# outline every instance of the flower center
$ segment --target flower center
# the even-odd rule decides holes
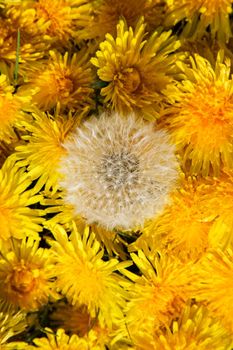
[[[62,95],[63,98],[68,97],[73,90],[73,84],[72,80],[66,77],[62,77],[57,80],[57,83],[60,97]]]
[[[23,294],[26,293],[28,293],[34,288],[35,284],[35,279],[33,274],[32,271],[28,271],[26,267],[22,266],[18,267],[15,267],[10,280],[11,284],[11,288],[15,291]]]
[[[102,160],[101,165],[99,169],[99,173],[104,179],[105,183],[107,183],[109,187],[113,188],[116,190],[126,185],[131,185],[137,182],[138,178],[139,165],[139,161],[135,155],[125,151],[118,153],[114,153],[104,156]]]
[[[141,82],[141,78],[139,73],[137,69],[132,67],[131,68],[127,68],[122,71],[124,72],[119,72],[117,75],[116,80],[118,80],[118,79],[122,82],[125,89],[130,92],[135,92],[139,87]]]
[[[224,125],[229,123],[229,119],[232,113],[232,106],[233,104],[230,99],[224,88],[218,88],[215,86],[203,87],[201,86],[196,89],[195,94],[189,100],[187,105],[190,112],[195,120],[202,124],[203,128],[207,127],[208,128],[211,126],[213,129],[213,125]]]
[[[50,24],[47,30],[48,34],[51,35],[55,35],[53,34],[60,36],[64,31],[70,27],[70,25],[72,18],[69,17],[69,14],[71,17],[69,10],[69,4],[70,3],[65,0],[56,1],[46,0],[40,0],[35,6],[37,13],[37,15],[39,19],[41,18],[45,20],[50,22]],[[67,15],[68,13],[68,18],[67,19]]]
[[[56,4],[55,3],[47,0],[39,0],[39,1],[35,6],[38,16],[41,17],[46,20],[51,20],[52,22],[55,18],[56,20],[56,8],[57,10],[59,9],[60,11],[60,6],[58,9]]]

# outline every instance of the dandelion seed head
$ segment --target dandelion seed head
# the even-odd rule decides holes
[[[104,113],[98,118],[93,116],[72,134],[63,144],[67,154],[61,159],[60,170],[62,177],[60,184],[64,191],[64,200],[73,205],[76,214],[83,215],[89,223],[97,223],[109,229],[117,227],[128,229],[138,225],[143,225],[145,219],[151,217],[160,212],[167,201],[170,192],[175,184],[178,177],[178,166],[173,147],[170,143],[168,134],[161,130],[154,130],[154,125],[137,118],[133,113],[124,118],[116,112],[110,116]]]

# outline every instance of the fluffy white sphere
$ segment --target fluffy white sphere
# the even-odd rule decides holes
[[[174,146],[170,144],[167,133],[160,130],[156,131],[153,124],[146,122],[132,114],[127,117],[122,117],[116,113],[109,115],[104,113],[98,117],[93,116],[79,127],[63,144],[67,154],[61,159],[60,170],[62,177],[60,184],[64,191],[64,201],[73,205],[76,214],[84,216],[89,223],[97,223],[109,229],[118,228],[129,229],[144,223],[145,219],[151,218],[160,213],[168,199],[170,191],[174,188],[178,177],[178,166],[174,151]]]

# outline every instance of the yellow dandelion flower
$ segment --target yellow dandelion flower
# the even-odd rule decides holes
[[[30,347],[30,350],[36,349],[43,350],[89,350],[90,348],[88,342],[82,338],[80,338],[76,335],[68,336],[63,329],[58,329],[56,333],[54,333],[51,329],[47,328],[45,328],[45,330],[47,337],[37,338],[34,339],[33,342],[36,345]],[[98,350],[100,349],[92,348],[94,350]]]
[[[100,44],[100,50],[96,52],[96,57],[92,58],[91,62],[98,68],[97,73],[100,79],[107,84],[101,89],[101,93],[104,97],[104,102],[111,105],[113,109],[125,114],[133,110],[138,111],[149,118],[153,118],[158,115],[158,107],[163,97],[162,91],[172,80],[172,76],[174,72],[174,63],[177,57],[174,52],[179,46],[179,42],[174,39],[171,35],[171,31],[162,33],[154,32],[150,37],[146,37],[145,30],[146,25],[141,18],[134,31],[131,26],[129,29],[122,19],[117,26],[117,33],[116,38],[109,34],[106,35],[106,40]]]
[[[216,37],[224,42],[229,40],[232,35],[230,24],[230,15],[232,12],[232,0],[196,0],[198,1],[190,0],[168,0],[166,1],[168,9],[167,12],[167,17],[165,20],[165,25],[173,25],[182,19],[186,19],[187,23],[185,27],[184,32],[185,36],[195,36],[193,37],[202,36],[208,27],[210,30],[212,37]]]
[[[90,1],[91,7],[90,15],[83,19],[83,27],[78,32],[77,38],[86,39],[84,40],[97,38],[100,40],[104,40],[106,33],[109,33],[116,36],[116,26],[120,18],[124,18],[129,26],[134,27],[137,23],[138,19],[143,15],[144,15],[151,25],[153,21],[153,26],[155,29],[155,26],[161,24],[161,15],[163,11],[162,0],[140,0],[136,2],[134,0],[130,0],[126,1],[122,0],[114,1],[116,0],[102,0],[98,1],[92,0]]]
[[[173,140],[182,155],[184,166],[194,174],[201,174],[206,177],[209,174],[219,175],[220,169],[222,165],[233,169],[233,160],[232,156],[233,146],[233,88],[233,81],[230,75],[230,61],[226,59],[223,63],[223,52],[220,52],[217,59],[215,68],[205,59],[197,54],[190,58],[191,67],[181,65],[185,78],[183,81],[168,87],[166,93],[170,99],[171,104],[165,112],[168,116],[166,122],[172,133]]]
[[[210,230],[220,213],[219,208],[216,208],[216,201],[212,203],[211,198],[216,195],[216,180],[212,180],[206,181],[202,179],[188,178],[183,183],[182,187],[171,194],[171,202],[160,216],[154,220],[148,221],[143,229],[143,234],[134,245],[134,247],[142,247],[145,241],[151,244],[156,249],[162,250],[170,255],[176,256],[183,261],[187,263],[190,259],[194,260],[199,259],[214,242],[210,242],[209,235]]]
[[[89,313],[92,318],[97,318],[101,326],[109,325],[110,327],[115,320],[123,317],[123,309],[127,295],[126,291],[122,288],[129,284],[121,274],[126,273],[125,268],[132,264],[127,261],[119,263],[117,259],[111,259],[107,261],[102,260],[104,252],[93,233],[89,234],[88,227],[85,231],[82,238],[74,226],[71,236],[68,238],[67,234],[63,228],[57,225],[52,230],[56,240],[57,241],[51,242],[54,255],[54,259],[56,266],[57,286],[66,297],[71,304],[77,306],[82,305],[86,305]]]
[[[90,4],[88,0],[37,0],[33,6],[36,11],[36,17],[39,23],[43,23],[46,27],[45,33],[54,39],[59,41],[62,45],[67,44],[71,38],[76,36],[76,32],[79,27],[83,25],[83,21],[89,18],[90,8],[91,10]]]
[[[129,275],[135,284],[129,289],[130,297],[126,309],[126,316],[125,320],[130,337],[133,343],[136,341],[138,335],[153,334],[161,327],[168,327],[172,319],[177,317],[183,308],[185,303],[188,298],[188,292],[187,288],[189,281],[188,265],[181,264],[178,259],[172,258],[165,255],[160,255],[155,252],[150,252],[147,247],[147,252],[138,251],[138,254],[131,254],[132,259],[139,269],[142,275]]]
[[[39,190],[45,185],[45,193],[51,189],[54,194],[57,191],[58,187],[57,181],[59,176],[57,169],[59,164],[60,157],[65,151],[62,144],[73,127],[76,123],[76,118],[72,117],[63,118],[58,116],[56,118],[39,111],[33,114],[34,121],[30,123],[25,123],[25,127],[29,133],[21,137],[28,143],[16,147],[16,152],[12,156],[16,160],[18,166],[27,166],[27,170],[30,177],[34,180],[39,179],[35,188]]]
[[[0,235],[1,239],[6,240],[10,237],[22,238],[26,235],[33,236],[34,238],[38,238],[38,232],[42,231],[42,227],[41,224],[43,221],[42,215],[44,214],[42,210],[30,208],[31,205],[39,202],[42,197],[41,195],[36,195],[34,189],[28,189],[31,184],[31,180],[24,168],[22,169],[18,169],[11,160],[7,159],[0,171]]]
[[[29,104],[30,99],[29,95],[20,96],[14,92],[14,88],[9,83],[7,76],[1,73],[0,78],[0,140],[4,140],[5,142],[10,143],[17,138],[14,127],[20,127],[23,120],[28,119],[27,115],[23,111],[24,107]]]
[[[177,320],[173,321],[171,327],[160,331],[152,337],[152,336],[145,334],[144,337],[138,337],[135,350],[172,350],[176,349],[183,350],[195,350],[193,349],[204,350],[216,349],[221,350],[232,350],[232,338],[216,319],[210,317],[207,311],[204,307],[193,304],[193,306],[187,305],[182,314]]]
[[[153,217],[159,213],[169,198],[170,191],[176,184],[178,177],[178,164],[174,154],[174,147],[170,144],[168,135],[162,130],[154,130],[154,125],[132,114],[124,118],[116,113],[109,115],[104,113],[99,117],[92,117],[81,125],[63,144],[66,152],[61,159],[60,166],[61,179],[60,184],[64,191],[64,201],[73,205],[75,214],[84,216],[89,223],[98,223],[109,230],[118,226],[126,229],[143,224],[145,219]]]
[[[31,61],[36,60],[43,57],[45,53],[49,50],[51,43],[51,38],[43,34],[45,30],[44,25],[36,20],[36,11],[30,7],[31,1],[29,0],[24,0],[19,3],[11,4],[13,6],[7,6],[3,11],[3,15],[0,19],[0,60],[15,63],[18,32],[20,33],[20,62]]]
[[[87,50],[82,50],[78,53],[74,53],[71,57],[67,52],[63,55],[55,51],[50,51],[50,59],[46,59],[35,63],[34,65],[30,64],[29,68],[27,69],[25,81],[26,82],[19,91],[28,92],[33,91],[32,100],[41,110],[49,110],[55,107],[59,103],[62,109],[66,108],[70,110],[83,109],[94,104],[91,98],[92,91],[94,90],[90,87],[93,80],[93,75],[90,66],[88,54]]]
[[[212,312],[213,316],[218,317],[222,324],[233,334],[233,321],[232,317],[233,309],[233,282],[232,278],[233,270],[233,251],[229,249],[225,253],[220,250],[215,250],[210,252],[202,259],[194,272],[193,295],[197,300],[207,305],[208,309]]]
[[[2,245],[1,249],[0,266],[0,299],[4,301],[7,305],[11,305],[26,310],[36,310],[48,302],[49,297],[56,297],[56,293],[54,291],[54,284],[53,280],[55,273],[55,267],[51,262],[51,258],[48,249],[39,248],[39,240],[35,241],[31,238],[26,238],[21,241],[13,240]]]
[[[232,202],[233,204],[233,175],[232,171],[224,171],[219,178],[201,178],[189,177],[183,181],[182,187],[171,194],[171,202],[165,209],[161,215],[153,220],[147,221],[143,229],[143,234],[139,237],[137,241],[130,246],[130,250],[142,248],[146,242],[156,249],[166,252],[170,255],[176,256],[184,262],[188,262],[190,259],[194,261],[200,259],[206,252],[209,248],[220,248],[225,251],[228,248],[233,248],[233,217],[232,213],[233,209]]]

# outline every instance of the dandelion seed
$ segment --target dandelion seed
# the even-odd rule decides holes
[[[178,167],[174,152],[174,147],[170,144],[168,135],[163,131],[155,131],[153,125],[138,119],[132,114],[126,118],[122,118],[117,112],[111,116],[103,113],[99,118],[93,117],[71,135],[63,144],[67,154],[62,157],[60,171],[63,177],[60,183],[64,190],[64,201],[73,205],[75,213],[84,216],[89,223],[98,223],[110,229],[117,227],[128,229],[138,225],[143,225],[145,219],[152,217],[161,211],[168,199],[168,195],[176,183],[178,176]]]

